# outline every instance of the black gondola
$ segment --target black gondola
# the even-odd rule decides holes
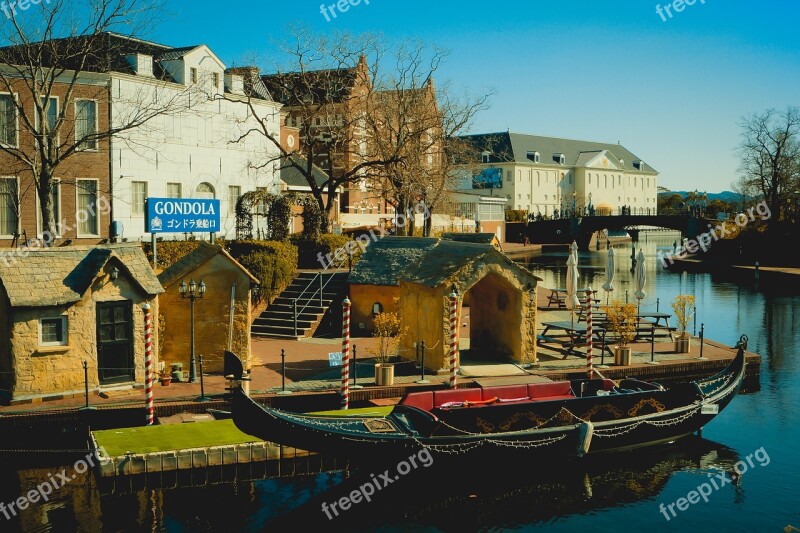
[[[393,453],[404,454],[424,446],[433,454],[457,454],[489,451],[494,457],[500,452],[566,457],[591,453],[619,451],[670,442],[700,430],[729,403],[741,387],[745,373],[746,336],[742,336],[737,346],[737,354],[725,370],[711,377],[665,389],[657,384],[625,378],[618,384],[606,379],[580,380],[522,385],[430,391],[410,393],[385,417],[313,416],[287,412],[263,406],[246,396],[240,387],[234,387],[232,411],[235,424],[241,431],[266,440],[306,450],[358,459]],[[242,376],[239,362],[235,376]]]

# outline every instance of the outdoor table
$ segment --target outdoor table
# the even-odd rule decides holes
[[[566,352],[564,358],[571,354],[579,356],[584,355],[574,349],[586,340],[587,324],[577,323],[570,321],[554,321],[552,322],[543,322],[544,329],[538,338],[545,343],[556,343],[566,347]],[[598,341],[602,341],[604,336],[604,329],[595,325],[593,328],[593,335]],[[563,331],[564,333],[553,335],[549,333],[553,330],[556,331]],[[607,350],[611,353],[610,347],[606,346]],[[558,337],[564,337],[563,339]]]
[[[559,308],[563,308],[567,305],[565,303],[567,291],[563,288],[554,288],[548,290],[552,291],[548,297],[548,307],[552,306],[555,302]]]
[[[667,335],[672,336],[672,332],[676,329],[670,326],[669,320],[672,315],[668,313],[652,312],[654,313],[641,313],[637,315],[637,320],[640,324],[644,324],[645,328],[637,328],[637,337],[642,336],[647,336],[652,326],[657,330],[665,330]],[[642,331],[642,335],[638,333]]]

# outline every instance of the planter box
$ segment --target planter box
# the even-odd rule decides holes
[[[379,363],[375,365],[375,383],[379,386],[390,386],[394,384],[394,365],[390,363]]]
[[[631,347],[621,347],[617,346],[615,349],[615,365],[620,366],[629,366],[631,363]]]
[[[675,342],[675,353],[687,354],[691,352],[691,336],[686,332],[677,335]]]

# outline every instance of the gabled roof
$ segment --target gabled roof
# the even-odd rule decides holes
[[[370,244],[352,269],[347,283],[365,285],[394,286],[399,285],[399,279],[407,268],[411,268],[418,264],[427,253],[439,243],[439,239],[433,238],[387,236]]]
[[[289,187],[295,187],[310,188],[306,177],[293,165],[284,159],[281,161],[280,174],[281,181]],[[328,175],[322,169],[315,165],[312,165],[312,173],[317,185],[322,186],[328,179]],[[306,168],[307,163],[306,159],[296,154],[293,154],[287,157],[300,166]]]
[[[355,85],[357,77],[357,67],[349,68],[318,70],[302,72],[293,72],[262,75],[261,78],[275,101],[288,106],[301,105],[300,95],[307,94],[313,95],[311,102],[315,104],[344,102],[351,97],[351,90]]]
[[[109,261],[114,261],[147,295],[154,295],[165,292],[149,265],[140,245],[128,243],[97,246],[81,246],[25,250],[25,254],[19,254],[8,258],[7,262],[0,262],[0,281],[5,289],[12,307],[46,307],[62,305],[80,301],[98,275]]]
[[[584,162],[590,159],[581,158],[582,154],[589,152],[601,152],[605,150],[615,158],[615,164],[624,159],[624,165],[619,165],[629,171],[654,174],[658,172],[645,162],[643,170],[637,169],[632,163],[643,160],[619,144],[577,140],[514,133],[510,132],[493,133],[463,136],[462,139],[470,143],[476,150],[475,154],[479,162],[481,153],[485,151],[490,152],[489,162],[494,163],[514,162],[521,163],[533,163],[528,157],[528,152],[540,152],[540,164],[559,166],[553,158],[554,154],[564,154],[566,162],[565,167],[580,166],[578,162]]]
[[[222,246],[199,241],[199,244],[197,248],[180,259],[158,275],[158,279],[165,289],[167,288],[201,266],[215,256],[221,254],[248,276],[253,284],[258,284],[259,280],[254,276],[242,265],[231,256]]]
[[[169,61],[179,59],[183,57],[188,53],[200,47],[200,45],[195,45],[193,46],[184,47],[178,48],[173,48],[159,54],[155,58],[160,61]]]
[[[496,264],[502,264],[504,268],[515,272],[517,276],[537,281],[542,280],[509,258],[501,251],[489,244],[470,243],[442,240],[439,245],[430,250],[423,258],[421,262],[401,273],[400,280],[430,287],[438,287],[450,282],[460,273],[470,270],[474,267],[486,262],[487,259]]]

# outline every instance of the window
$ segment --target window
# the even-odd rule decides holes
[[[55,131],[58,114],[58,97],[49,97],[49,105],[46,105],[46,100],[43,96],[41,99],[42,106],[44,113],[47,118],[46,125],[47,123],[47,133],[51,133]],[[44,129],[39,126],[44,123],[41,119],[37,112],[36,123],[37,130],[44,134],[45,133]],[[47,107],[46,111],[43,107]]]
[[[511,170],[507,170],[506,173],[506,181],[510,182],[513,181],[513,177],[512,172]]]
[[[147,182],[132,181],[131,184],[131,213],[135,216],[143,216],[145,211],[145,204],[147,196]]]
[[[63,316],[50,318],[41,318],[39,321],[39,346],[67,346],[67,317]]]
[[[5,178],[0,178],[0,235],[8,236],[12,236],[18,233],[18,216],[19,208],[17,178]]]
[[[484,163],[489,163],[490,161],[490,152],[486,151],[482,153],[482,157],[481,162]]]
[[[17,111],[14,96],[7,94],[0,94],[0,143],[10,146],[17,146]]]
[[[538,151],[528,151],[527,154],[527,158],[535,163],[540,163],[540,155]]]
[[[197,68],[191,67],[190,70],[190,79],[191,83],[197,83],[198,79],[198,72]]]
[[[179,183],[167,183],[167,198],[182,198],[182,185]]]
[[[553,155],[553,160],[557,163],[561,165],[564,165],[566,161],[565,156],[563,153],[556,153],[554,154]]]
[[[97,134],[97,102],[93,100],[77,100],[75,104],[76,108],[76,123],[75,127],[76,133],[76,141],[80,141],[80,148],[84,150],[98,150],[98,142],[96,138],[86,138]]]
[[[241,195],[241,186],[229,186],[228,197],[228,210],[229,216],[236,216],[236,207],[239,199]]]
[[[215,192],[213,186],[209,184],[204,182],[199,184],[196,189],[196,193],[195,197],[201,199],[215,199]]]
[[[212,75],[213,79],[213,86],[218,89],[219,89],[220,85],[220,76],[218,72],[214,72]]]
[[[55,180],[52,184],[51,189],[51,194],[54,218],[56,225],[56,236],[61,236],[61,184],[59,180]],[[44,231],[44,225],[41,212],[39,199],[37,193],[36,200],[37,221],[40,237]]]
[[[85,236],[99,236],[99,215],[97,209],[98,181],[94,179],[76,179],[77,199],[77,210],[76,217],[78,224],[78,237]]]

